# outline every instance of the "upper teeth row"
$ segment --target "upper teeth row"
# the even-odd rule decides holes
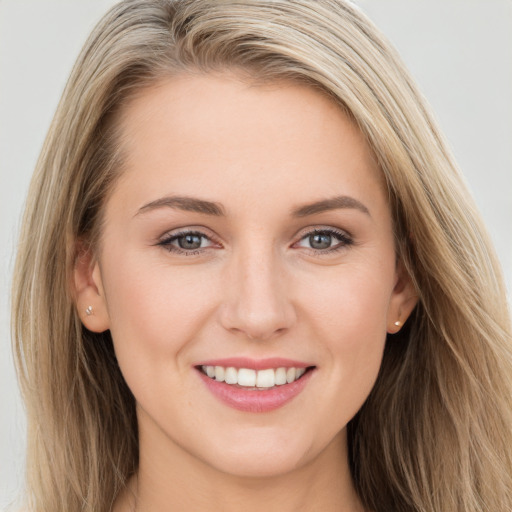
[[[253,369],[216,366],[202,366],[203,372],[211,378],[229,384],[237,384],[241,386],[248,387],[269,388],[278,385],[282,385],[293,382],[302,376],[306,370],[305,368],[286,368],[266,369],[257,371]]]

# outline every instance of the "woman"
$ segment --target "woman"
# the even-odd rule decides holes
[[[74,69],[49,134],[31,186],[16,269],[14,323],[20,378],[27,406],[29,510],[113,511],[239,509],[354,511],[506,511],[512,507],[510,322],[499,268],[481,222],[427,109],[397,57],[362,13],[343,1],[131,1],[116,5],[93,32]]]

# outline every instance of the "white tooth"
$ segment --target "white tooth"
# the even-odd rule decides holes
[[[240,368],[238,371],[238,384],[241,386],[254,387],[256,384],[256,371],[252,369]]]
[[[298,379],[305,373],[306,369],[304,368],[298,368],[296,371],[296,379]]]
[[[225,369],[225,373],[224,378],[225,376],[225,382],[228,384],[237,384],[238,382],[238,373],[235,367],[229,367]]]
[[[288,368],[286,372],[286,379],[287,383],[290,383],[294,381],[296,377],[296,369],[294,368]]]
[[[275,372],[275,384],[278,385],[283,385],[287,383],[286,374],[286,368],[280,367],[282,368],[278,368]]]
[[[213,378],[215,375],[215,367],[213,366],[206,366],[206,372],[208,376],[208,377]]]
[[[220,366],[216,366],[215,369],[215,379],[218,381],[223,382],[225,379],[225,372],[224,368]]]
[[[275,373],[273,369],[267,369],[265,370],[261,370],[257,372],[256,386],[258,387],[269,388],[275,386]]]

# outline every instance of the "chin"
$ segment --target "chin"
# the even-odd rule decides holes
[[[238,454],[218,460],[213,467],[217,470],[230,475],[234,477],[252,479],[262,479],[284,475],[298,469],[307,463],[306,461],[298,457],[296,453],[285,453],[261,452],[257,454],[251,453]]]
[[[300,438],[297,434],[284,436],[258,435],[254,432],[246,431],[246,435],[242,435],[232,441],[225,450],[219,451],[219,445],[216,445],[210,453],[207,462],[210,466],[217,470],[235,477],[248,478],[266,478],[284,475],[299,469],[311,463],[318,458],[322,458],[325,448],[315,438],[309,439]]]

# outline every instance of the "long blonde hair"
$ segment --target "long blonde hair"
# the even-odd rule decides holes
[[[235,69],[256,81],[299,80],[329,95],[353,118],[372,147],[386,180],[395,225],[397,255],[412,276],[419,296],[418,306],[401,333],[387,340],[381,372],[371,395],[349,426],[350,461],[355,486],[365,507],[376,512],[504,512],[512,510],[512,363],[510,325],[503,282],[494,252],[463,182],[425,104],[395,52],[366,17],[345,0],[127,0],[113,7],[92,33],[76,63],[50,129],[30,187],[15,270],[13,308],[13,331],[19,376],[28,416],[27,497],[29,510],[41,512],[108,511],[120,489],[138,468],[137,426],[133,398],[118,368],[109,332],[98,335],[83,328],[74,306],[70,283],[79,239],[94,247],[101,235],[101,213],[120,166],[116,120],[121,109],[136,93],[157,80],[187,70]]]

